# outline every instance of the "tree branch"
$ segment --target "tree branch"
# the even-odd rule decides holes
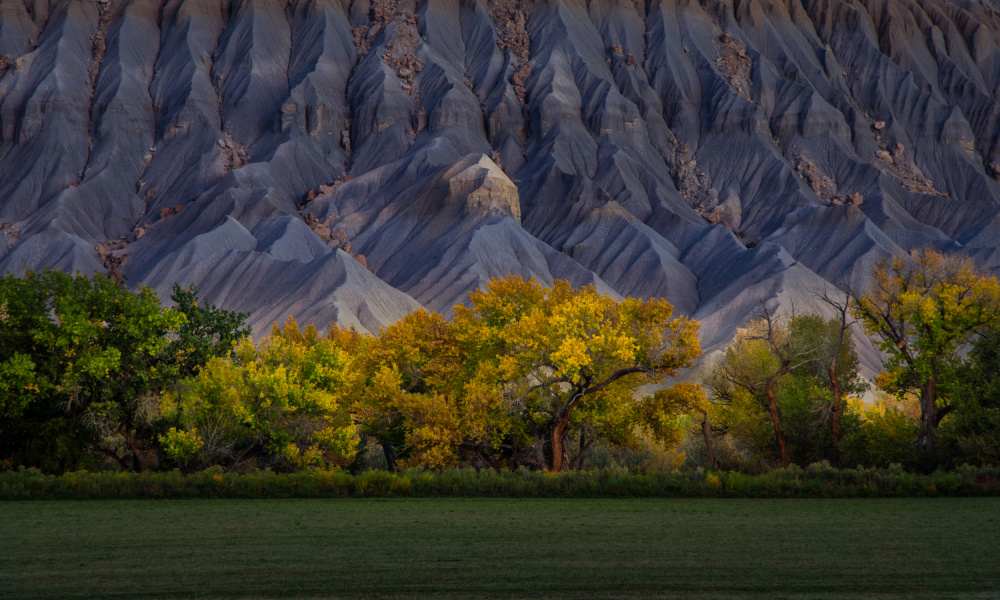
[[[115,460],[124,471],[130,472],[133,470],[128,467],[122,458],[115,453],[100,446],[96,443],[92,443],[92,447],[99,452]]]

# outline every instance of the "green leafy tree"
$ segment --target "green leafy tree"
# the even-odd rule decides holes
[[[27,272],[22,279],[9,275],[0,281],[0,302],[7,307],[0,335],[0,370],[5,376],[1,412],[4,452],[13,454],[20,464],[44,466],[52,470],[63,470],[79,466],[84,448],[91,448],[117,461],[122,467],[143,470],[156,464],[156,454],[148,435],[157,395],[178,375],[177,361],[168,351],[171,336],[185,321],[183,313],[163,310],[153,291],[140,285],[133,293],[106,277],[71,276],[53,269],[40,272]]]
[[[911,469],[919,466],[917,450],[912,442],[920,432],[920,414],[919,401],[913,396],[899,398],[884,396],[871,404],[856,400],[849,401],[845,416],[845,427],[841,450],[842,463],[846,466],[885,467],[895,464]]]
[[[775,460],[784,467],[793,462],[804,464],[821,460],[837,460],[842,417],[848,397],[863,392],[867,386],[858,373],[859,363],[850,337],[849,324],[843,319],[825,320],[817,315],[794,315],[780,319],[765,310],[762,317],[748,325],[726,351],[725,357],[713,370],[706,382],[713,398],[713,407],[705,416],[702,433],[710,456],[715,455],[714,438],[728,435],[736,444],[728,454],[741,453],[745,456],[736,462],[744,464],[767,463]]]
[[[183,314],[186,320],[179,328],[170,348],[170,354],[179,357],[179,376],[184,377],[191,377],[212,358],[223,357],[231,355],[236,345],[243,339],[251,335],[251,328],[244,326],[249,313],[241,313],[220,309],[216,305],[199,300],[197,289],[193,284],[186,289],[175,283],[171,299],[176,305],[175,310]]]
[[[246,315],[221,310],[213,305],[199,305],[196,290],[175,288],[174,299],[178,308],[164,310],[153,290],[140,285],[133,292],[104,276],[72,276],[53,269],[0,279],[0,415],[0,458],[11,464],[38,466],[53,472],[96,465],[95,452],[116,462],[123,469],[145,470],[157,466],[160,451],[156,440],[162,426],[158,414],[159,394],[183,376],[196,372],[210,357],[230,354],[234,342],[250,333],[242,327]]]
[[[860,362],[856,353],[851,330],[858,322],[851,317],[851,293],[847,290],[841,300],[825,291],[817,296],[836,311],[837,315],[820,328],[827,341],[818,345],[820,352],[818,363],[826,368],[826,377],[829,384],[832,399],[829,406],[830,418],[830,434],[832,449],[831,462],[836,466],[839,462],[842,418],[847,407],[846,399],[851,395],[857,395],[866,392],[870,386],[860,375]]]
[[[824,297],[838,312],[837,317],[827,320],[813,313],[797,317],[796,335],[802,339],[801,345],[811,349],[816,359],[804,363],[793,372],[795,392],[799,394],[800,422],[796,436],[800,463],[826,459],[836,466],[839,461],[839,448],[848,398],[859,396],[868,390],[869,385],[860,375],[860,364],[850,331],[854,322],[849,319],[849,303],[834,301]],[[810,454],[803,451],[806,445],[814,449]],[[816,428],[821,423],[824,427]]]
[[[941,462],[955,466],[964,464],[1000,466],[1000,363],[1000,330],[992,329],[976,340],[968,358],[957,372],[957,382],[951,397],[952,412],[942,422],[939,430]]]
[[[782,384],[792,372],[801,369],[817,360],[816,347],[796,331],[800,321],[794,314],[789,318],[778,317],[764,306],[760,317],[750,323],[738,333],[737,339],[727,349],[725,357],[715,369],[709,379],[708,384],[718,403],[742,406],[755,403],[764,409],[769,417],[781,465],[786,468],[790,463],[788,443],[778,399],[778,393]]]
[[[773,419],[768,409],[769,402],[764,393],[764,386],[781,367],[763,341],[740,336],[726,350],[724,357],[713,369],[705,383],[710,395],[712,403],[706,417],[713,432],[712,436],[705,435],[705,441],[711,454],[718,452],[720,464],[724,466],[741,466],[762,459],[769,462],[775,457],[780,458]],[[723,443],[717,450],[713,450],[714,437]]]

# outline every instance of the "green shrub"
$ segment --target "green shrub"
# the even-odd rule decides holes
[[[285,474],[263,471],[248,473],[226,473],[218,467],[187,475],[177,471],[153,473],[77,472],[49,476],[36,469],[0,472],[0,501],[70,499],[210,498],[505,497],[554,497],[577,498],[651,497],[808,498],[968,496],[1000,496],[1000,468],[965,466],[951,472],[937,471],[928,475],[906,472],[899,468],[835,470],[820,464],[804,469],[793,467],[752,475],[736,472],[694,470],[666,472],[629,472],[618,468],[556,474],[528,470],[500,471],[461,469],[438,471],[415,469],[400,473],[369,471],[354,475],[341,471],[316,470]]]

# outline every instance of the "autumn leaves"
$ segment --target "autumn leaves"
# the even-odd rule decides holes
[[[672,315],[672,307],[663,300],[616,300],[587,287],[574,290],[564,281],[549,289],[536,282],[510,277],[492,281],[486,289],[472,293],[469,307],[457,307],[453,321],[425,311],[415,312],[373,338],[334,326],[322,337],[312,325],[302,330],[292,319],[257,346],[244,341],[231,359],[214,359],[194,378],[164,397],[163,416],[178,423],[164,441],[168,455],[189,467],[250,458],[254,447],[289,467],[345,466],[353,460],[361,437],[382,447],[388,467],[421,466],[436,468],[465,464],[504,468],[526,466],[557,471],[584,466],[588,448],[597,441],[620,445],[637,445],[640,430],[663,440],[679,438],[679,415],[705,402],[700,386],[680,384],[644,398],[637,394],[639,386],[663,383],[700,356],[697,322]],[[186,441],[211,430],[211,440],[221,439],[232,440],[225,449],[207,440],[200,445]]]
[[[371,337],[332,324],[325,334],[290,319],[257,344],[248,339],[242,316],[199,303],[194,290],[174,289],[175,307],[163,309],[150,289],[129,291],[104,278],[72,277],[53,271],[0,281],[0,458],[7,467],[36,466],[52,472],[98,467],[105,460],[129,470],[206,468],[298,470],[473,466],[500,469],[524,467],[556,472],[589,468],[596,450],[682,447],[692,462],[738,469],[826,461],[887,465],[908,445],[931,451],[946,416],[965,433],[948,433],[949,444],[991,444],[996,435],[977,431],[995,400],[985,389],[991,347],[976,340],[1000,338],[1000,285],[966,259],[928,251],[878,261],[864,291],[846,293],[831,322],[814,315],[779,316],[766,312],[743,330],[703,385],[675,380],[701,356],[698,322],[678,315],[664,299],[617,299],[558,280],[550,287],[514,276],[493,280],[456,309],[453,320],[421,309]],[[868,409],[856,399],[865,389],[851,337],[854,322],[877,342],[887,361],[877,382],[886,399],[916,403],[919,429],[899,407]]]

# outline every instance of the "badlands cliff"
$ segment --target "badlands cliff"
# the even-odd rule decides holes
[[[195,283],[208,298],[228,308],[252,312],[258,334],[287,315],[323,326],[332,320],[372,332],[420,306],[445,313],[493,276],[515,273],[547,282],[558,277],[624,296],[662,296],[702,322],[706,349],[719,349],[760,303],[806,311],[819,308],[814,292],[859,281],[877,257],[925,246],[969,254],[988,269],[1000,269],[1000,19],[994,5],[970,0],[63,0],[0,0],[0,270],[48,267],[103,273],[168,294],[173,282]]]

